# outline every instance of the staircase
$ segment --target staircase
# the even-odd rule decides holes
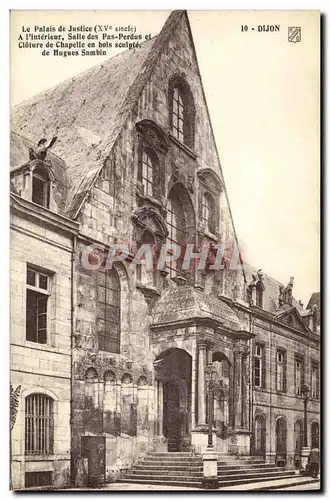
[[[202,488],[203,469],[202,456],[197,454],[180,452],[148,453],[141,462],[134,465],[132,469],[123,475],[120,482],[130,483],[155,485],[178,486],[189,488]],[[239,459],[234,456],[225,455],[219,456],[218,465],[218,469],[219,487],[242,485],[255,482],[268,481],[288,478],[296,475],[294,470],[286,470],[282,467],[277,467],[272,464],[267,464],[259,457],[240,457]]]

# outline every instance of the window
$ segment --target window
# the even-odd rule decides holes
[[[37,204],[44,207],[49,208],[50,183],[48,175],[44,169],[38,167],[33,171],[32,190],[32,201]]]
[[[38,471],[36,472],[26,472],[25,475],[25,488],[48,486],[52,485],[52,471]]]
[[[281,392],[285,392],[286,390],[286,356],[285,352],[281,350],[277,350],[276,357],[276,390]]]
[[[259,344],[255,344],[254,369],[254,386],[257,387],[264,387],[265,385],[264,364],[264,346]]]
[[[195,113],[195,109],[192,95],[190,90],[186,83],[180,79],[175,79],[170,84],[170,127],[173,135],[177,140],[191,148],[194,146],[194,133]]]
[[[214,218],[214,205],[212,197],[207,193],[206,192],[203,196],[202,201],[202,221],[203,225],[207,231],[212,232],[214,231],[214,226],[213,222]]]
[[[144,149],[142,155],[142,166],[141,179],[144,190],[144,195],[152,197],[154,196],[154,187],[156,174],[155,172],[157,159],[153,153],[150,149]]]
[[[296,356],[295,359],[295,394],[297,395],[301,395],[302,393],[303,379],[303,362],[302,358]]]
[[[47,455],[53,453],[53,430],[54,426],[53,419],[53,400],[48,396],[41,394],[32,394],[25,399],[25,454],[32,454]]]
[[[136,264],[136,273],[137,281],[146,286],[157,286],[157,273],[156,269],[149,267],[150,261],[150,254],[149,259],[145,259],[146,253],[140,261],[140,264]],[[155,257],[157,253],[156,242],[154,235],[151,231],[145,230],[142,235],[141,240],[141,245],[147,245],[150,250],[152,261],[152,266],[154,266]]]
[[[186,226],[184,210],[180,199],[176,192],[172,190],[169,197],[167,211],[167,224],[169,233],[167,240],[167,244],[179,245],[181,248],[181,255],[177,260],[167,263],[167,264],[170,269],[170,276],[173,277],[180,272],[184,254],[184,249],[186,242],[186,237],[185,230]],[[184,274],[182,270],[180,274]]]
[[[311,396],[314,398],[319,398],[319,367],[317,363],[312,363],[311,372]]]
[[[27,269],[27,282],[26,305],[26,340],[33,342],[44,344],[47,343],[47,307],[50,294],[51,279],[49,275],[45,273],[28,266]]]
[[[98,321],[99,349],[110,352],[119,353],[120,351],[120,282],[116,271],[113,269],[105,271],[101,269],[99,273],[98,292]]]

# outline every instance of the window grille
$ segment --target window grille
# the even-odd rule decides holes
[[[25,475],[25,488],[37,487],[46,486],[52,485],[52,471],[39,471],[35,472],[26,472]]]
[[[26,398],[25,403],[25,454],[33,454],[48,455],[53,453],[53,429],[54,425],[53,420],[53,400],[48,396],[41,394],[32,394]]]

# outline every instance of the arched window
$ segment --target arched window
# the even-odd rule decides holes
[[[115,269],[105,270],[99,270],[98,287],[98,316],[97,320],[99,343],[99,349],[104,351],[118,353],[120,352],[120,317],[121,313],[120,308],[120,281],[116,272]]]
[[[255,420],[255,455],[259,456],[263,456],[265,453],[265,448],[266,444],[265,440],[266,436],[266,421],[264,416],[262,415],[256,415]]]
[[[187,84],[182,79],[174,78],[170,84],[169,93],[170,115],[170,126],[173,136],[178,140],[191,148],[195,147],[194,146],[195,111],[193,98],[190,90]]]
[[[214,232],[214,204],[212,196],[208,193],[203,194],[202,203],[202,221],[204,228],[208,231],[212,233]]]
[[[26,397],[25,402],[25,455],[30,454],[47,455],[53,453],[54,432],[53,399],[46,395],[37,393],[35,393]]]
[[[181,251],[180,257],[177,260],[167,263],[170,271],[170,277],[174,277],[178,274],[176,273],[183,274],[181,270],[184,253],[184,249],[186,244],[186,226],[185,213],[180,199],[177,192],[173,188],[169,195],[167,209],[167,222],[169,234],[168,233],[167,244],[176,245],[180,247]]]
[[[45,169],[38,167],[33,171],[32,178],[32,201],[37,204],[44,207],[49,208],[50,186],[50,181],[49,177]]]
[[[98,406],[98,376],[96,370],[93,368],[89,368],[85,374],[85,409],[92,409]]]
[[[157,286],[157,273],[153,266],[154,260],[156,256],[156,241],[154,236],[152,232],[148,230],[145,230],[142,235],[141,240],[141,245],[148,245],[149,258],[141,258],[141,263],[137,264],[136,271],[136,275],[137,279],[141,284],[146,285]],[[152,260],[152,268],[149,267],[150,256]]]
[[[282,456],[278,459],[282,461],[286,459],[287,446],[287,426],[286,421],[284,417],[281,417],[277,419],[276,424],[276,454],[280,456]]]
[[[151,197],[154,197],[154,194],[158,162],[156,154],[149,148],[144,148],[142,153],[141,168],[141,181],[143,186],[144,194]]]

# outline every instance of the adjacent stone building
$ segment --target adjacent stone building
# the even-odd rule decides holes
[[[48,470],[43,484],[65,485],[68,481],[71,457],[71,479],[82,485],[105,474],[110,481],[149,451],[203,451],[207,444],[207,398],[205,367],[212,363],[217,374],[214,395],[214,443],[219,454],[261,455],[268,461],[283,461],[289,468],[298,464],[303,432],[303,385],[309,385],[308,428],[309,445],[319,440],[319,334],[318,309],[306,310],[292,296],[293,279],[286,287],[242,262],[209,116],[187,14],[183,10],[171,13],[160,34],[135,50],[130,50],[14,108],[12,115],[11,177],[12,181],[12,384],[21,386],[18,415],[12,433],[12,471],[14,488],[35,485],[38,479],[27,474]],[[134,254],[144,244],[150,245],[158,258],[165,243],[179,245],[182,251],[178,259],[159,269],[133,263]],[[205,269],[199,271],[196,258],[186,269],[182,257],[190,244],[196,251],[210,245]],[[99,255],[107,256],[113,244],[127,244],[128,255],[107,269]],[[220,243],[226,247],[219,269],[214,270],[215,248]],[[55,137],[49,145],[39,139]]]

